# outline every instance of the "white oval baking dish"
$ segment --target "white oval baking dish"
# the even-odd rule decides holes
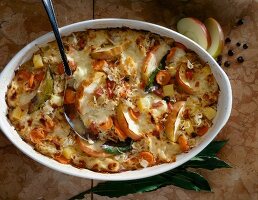
[[[24,153],[36,161],[44,165],[53,169],[67,174],[84,178],[103,180],[130,180],[148,177],[170,170],[179,166],[187,161],[196,155],[206,147],[216,136],[226,123],[230,115],[232,104],[232,94],[230,82],[226,74],[211,56],[202,48],[197,44],[184,36],[167,28],[157,25],[141,21],[122,19],[99,19],[95,20],[84,21],[66,26],[60,29],[63,36],[68,35],[73,32],[80,31],[90,28],[96,29],[101,28],[128,27],[134,29],[149,31],[160,35],[172,38],[176,41],[182,43],[188,48],[196,52],[202,59],[210,64],[213,73],[220,87],[220,91],[217,116],[214,120],[214,124],[207,133],[203,136],[202,141],[198,146],[192,149],[186,154],[177,155],[177,161],[173,163],[164,164],[133,171],[129,171],[113,174],[106,174],[94,172],[86,169],[79,169],[70,165],[62,164],[35,151],[30,145],[23,141],[12,125],[11,125],[6,116],[7,112],[7,106],[5,100],[5,96],[8,86],[14,75],[14,71],[24,62],[29,59],[38,48],[37,47],[54,40],[54,36],[53,33],[48,33],[35,40],[26,46],[16,54],[4,69],[0,75],[0,127],[8,139],[19,149]]]

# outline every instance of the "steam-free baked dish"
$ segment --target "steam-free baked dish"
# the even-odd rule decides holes
[[[188,151],[195,146],[212,125],[212,120],[216,116],[219,88],[209,65],[201,60],[196,53],[170,38],[163,37],[146,31],[140,31],[127,28],[114,28],[110,29],[91,29],[81,32],[77,32],[63,38],[70,66],[73,72],[72,77],[66,82],[63,68],[56,42],[51,42],[42,47],[35,53],[31,59],[20,66],[9,86],[6,96],[6,101],[8,105],[8,118],[22,138],[33,146],[35,150],[64,164],[70,164],[74,166],[100,172],[117,172],[142,168],[164,163],[174,162],[178,154]],[[64,118],[63,104],[70,108],[69,117],[73,118],[74,114],[78,113],[88,133],[86,141],[75,135]],[[64,93],[65,83],[67,88]]]

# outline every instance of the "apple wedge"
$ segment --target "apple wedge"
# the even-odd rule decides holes
[[[95,142],[94,144],[90,144],[86,141],[83,140],[78,137],[76,140],[77,143],[82,151],[88,155],[88,156],[100,158],[98,157],[110,157],[111,155],[112,154],[105,153],[101,147],[102,143],[100,142]]]
[[[210,34],[211,38],[211,45],[207,50],[210,55],[215,58],[222,52],[224,45],[224,36],[223,31],[219,23],[213,18],[207,18],[204,23],[206,27]]]
[[[123,47],[121,45],[119,46],[105,47],[94,51],[90,53],[90,55],[93,59],[110,60],[115,60],[120,56],[123,49]]]
[[[178,135],[176,135],[177,131],[179,127],[180,121],[180,116],[181,116],[184,109],[185,101],[179,101],[174,104],[170,113],[167,118],[167,120],[165,124],[165,132],[168,138],[171,142],[176,142],[178,137]]]
[[[210,35],[204,24],[199,20],[195,18],[190,17],[188,18],[183,18],[180,20],[179,20],[177,24],[177,28],[178,32],[182,34],[191,39],[197,43],[202,47],[207,50],[210,46],[211,40]]]
[[[148,52],[143,63],[142,70],[142,77],[145,84],[147,84],[149,78],[152,73],[158,66],[163,57],[165,56],[168,51],[170,47],[167,44],[163,43],[161,44],[156,46],[152,51]]]
[[[185,50],[179,47],[172,47],[166,59],[166,62],[167,64],[172,63],[176,64],[183,56],[185,56],[186,53]]]
[[[142,138],[142,135],[139,129],[139,124],[133,119],[132,118],[127,107],[121,104],[119,104],[117,108],[117,121],[121,130],[129,137],[133,139],[134,140],[138,140]]]
[[[181,65],[177,71],[176,74],[176,80],[178,84],[185,92],[189,94],[193,94],[195,91],[195,81],[189,80],[188,80],[186,76],[186,72],[187,66],[185,66]]]

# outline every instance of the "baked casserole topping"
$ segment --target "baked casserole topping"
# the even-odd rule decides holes
[[[8,106],[8,118],[22,138],[39,152],[56,160],[61,163],[100,172],[117,172],[142,168],[164,163],[174,162],[177,155],[183,152],[187,152],[196,145],[212,125],[212,120],[216,117],[219,88],[209,65],[201,60],[196,53],[170,38],[163,37],[149,32],[133,30],[126,28],[87,30],[83,32],[77,32],[63,38],[70,66],[73,72],[72,76],[66,83],[63,67],[56,42],[51,42],[42,47],[26,62],[18,68],[5,96]],[[86,141],[76,135],[65,120],[63,108],[64,103],[69,109],[69,117],[73,118],[76,112],[89,133]]]

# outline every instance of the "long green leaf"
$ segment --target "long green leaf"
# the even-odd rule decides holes
[[[185,168],[201,168],[206,169],[213,170],[217,168],[231,168],[231,166],[227,163],[224,161],[223,161],[216,157],[204,156],[197,156],[187,162],[180,167]]]
[[[173,185],[181,187],[187,189],[198,191],[202,190],[207,191],[211,191],[211,190],[210,186],[208,182],[204,177],[199,174],[198,173],[185,170],[181,170],[175,169],[163,174],[167,174],[171,176],[173,181],[173,178],[178,178],[178,179],[187,181],[194,185],[192,186],[194,187],[190,187],[190,185],[186,187],[186,185],[182,185],[182,183],[179,185],[175,183],[173,183]]]
[[[221,141],[212,141],[204,150],[200,152],[197,156],[215,156],[222,148],[228,141],[229,140],[223,140]]]

